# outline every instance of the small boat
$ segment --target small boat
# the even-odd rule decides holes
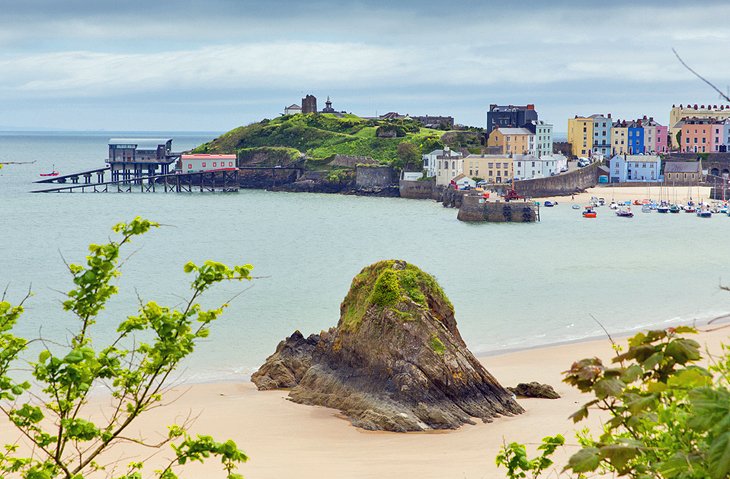
[[[604,198],[600,197],[598,199],[598,206],[605,206],[606,203]]]
[[[668,213],[669,211],[669,205],[664,202],[661,202],[657,208],[657,212],[660,213]]]
[[[551,201],[545,201],[543,204],[543,206],[548,207],[552,207],[556,205],[556,203]]]
[[[685,214],[686,213],[692,213],[696,212],[696,207],[695,209],[694,205],[688,205],[684,207]]]
[[[595,211],[592,206],[586,206],[582,214],[583,218],[595,218],[598,216],[597,215]]]
[[[573,209],[577,210],[581,208],[580,205],[574,204],[573,206],[572,204],[572,209]]]
[[[711,218],[712,214],[712,213],[709,208],[705,205],[696,211],[696,215],[699,217],[704,218]]]
[[[633,205],[636,206],[642,206],[642,203],[638,200],[634,200]]]
[[[630,208],[622,208],[615,212],[617,216],[620,217],[632,218],[634,215]]]
[[[679,206],[675,204],[671,204],[673,205],[670,205],[669,210],[670,213],[679,213],[681,210]]]
[[[613,210],[617,210],[619,206],[618,205],[615,201],[612,201],[609,206],[609,208]]]
[[[642,207],[641,211],[644,213],[651,213],[652,209],[650,205],[646,204],[645,203]]]

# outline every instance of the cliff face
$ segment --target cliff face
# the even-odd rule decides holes
[[[500,415],[513,415],[524,411],[468,350],[457,328],[453,307],[433,277],[402,261],[392,260],[378,262],[366,268],[354,278],[351,288],[341,306],[341,316],[337,327],[307,339],[312,344],[311,353],[301,346],[304,337],[295,334],[282,343],[252,379],[260,389],[291,386],[290,399],[296,402],[340,409],[356,426],[371,430],[416,431],[435,429],[454,429],[477,418],[487,422]],[[295,361],[288,359],[285,351],[298,351]],[[308,359],[308,369],[302,374],[301,369]]]

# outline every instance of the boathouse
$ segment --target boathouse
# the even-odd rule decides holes
[[[123,180],[158,174],[170,174],[170,165],[180,157],[172,153],[172,138],[111,138],[109,142],[109,154],[107,162],[111,168],[112,181]]]
[[[235,171],[237,167],[235,154],[182,154],[176,169],[181,173],[192,173],[216,171]]]

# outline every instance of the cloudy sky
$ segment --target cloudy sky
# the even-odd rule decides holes
[[[555,131],[565,131],[568,116],[601,112],[624,118],[651,115],[666,124],[672,103],[719,103],[719,96],[681,67],[672,54],[672,46],[694,67],[725,90],[730,82],[730,1],[634,1],[548,0],[521,2],[458,0],[449,2],[425,0],[358,1],[334,0],[249,1],[245,0],[0,0],[0,128],[17,127],[93,130],[157,130],[220,131],[282,113],[283,106],[298,102],[306,93],[316,94],[321,105],[329,94],[336,108],[367,116],[387,112],[453,115],[458,123],[483,126],[489,103],[535,103],[541,118],[556,125]]]

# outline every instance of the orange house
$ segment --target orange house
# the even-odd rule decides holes
[[[489,135],[487,143],[488,147],[499,147],[501,153],[506,155],[515,154],[534,154],[535,146],[535,135],[529,130],[525,128],[496,128]]]
[[[713,127],[714,119],[696,118],[686,118],[680,122],[681,126],[681,134],[680,139],[682,152],[707,153],[714,151],[713,138]]]

